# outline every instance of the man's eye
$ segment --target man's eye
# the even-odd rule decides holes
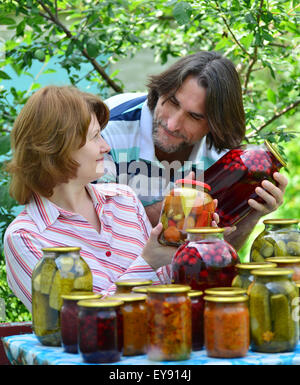
[[[176,98],[174,97],[170,97],[169,100],[172,104],[178,106],[179,104]]]

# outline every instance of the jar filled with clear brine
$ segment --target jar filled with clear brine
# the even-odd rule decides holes
[[[237,274],[235,278],[234,278],[232,282],[232,286],[236,288],[242,288],[248,290],[249,286],[253,283],[253,276],[251,272],[252,270],[256,269],[273,268],[277,266],[275,263],[265,261],[263,262],[250,262],[239,264],[236,265],[237,270]]]
[[[43,345],[54,346],[61,346],[60,312],[63,302],[62,295],[68,294],[74,291],[92,291],[93,285],[93,281],[92,274],[88,265],[80,255],[80,247],[57,247],[53,248],[43,248],[43,258],[37,263],[32,274],[32,324],[34,333]]]
[[[160,220],[163,226],[163,230],[159,238],[159,242],[164,245],[178,246],[184,242],[187,236],[186,229],[212,226],[211,225],[215,208],[213,200],[209,193],[210,189],[210,186],[206,184],[195,180],[181,179],[176,181],[174,189],[165,197],[161,213]]]

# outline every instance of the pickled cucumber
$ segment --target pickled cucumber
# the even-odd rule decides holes
[[[36,291],[40,291],[41,289],[41,274],[38,274],[35,278],[34,277],[32,282],[33,284],[33,289]]]
[[[291,241],[287,243],[287,255],[298,256],[300,256],[300,242]]]
[[[74,274],[70,273],[69,272],[70,277],[68,278],[63,278],[58,270],[55,274],[51,288],[50,292],[49,301],[49,306],[54,309],[59,310],[60,310],[63,302],[61,295],[70,293],[72,291],[74,283]]]
[[[262,256],[266,258],[272,256],[274,252],[274,248],[271,242],[264,240],[261,247],[259,251]]]
[[[295,329],[295,324],[292,319],[291,315],[291,311],[288,298],[282,294],[274,294],[276,295],[271,295],[270,299],[271,313],[272,323],[273,321],[274,340],[281,342],[287,342],[288,344],[292,343],[295,339],[296,330]]]
[[[283,256],[288,255],[287,253],[287,249],[286,244],[283,240],[279,240],[275,243],[274,248],[274,255],[277,256]]]
[[[64,257],[60,257],[58,261],[60,269],[62,273],[69,272],[71,271],[74,265],[74,258],[66,256],[62,256]]]
[[[53,260],[47,260],[42,266],[40,276],[41,274],[40,283],[40,289],[41,293],[45,294],[49,294],[52,282],[53,279],[56,271],[56,266]]]
[[[91,291],[93,287],[92,279],[92,275],[89,271],[88,273],[80,277],[75,278],[74,283],[74,289],[77,290],[84,290]]]
[[[252,249],[250,255],[250,261],[255,262],[260,262],[264,261],[264,257],[255,249]]]
[[[233,280],[231,286],[234,287],[238,287],[242,288],[242,283],[243,285],[241,277],[237,275]]]
[[[264,343],[264,333],[271,331],[271,327],[272,325],[271,320],[269,298],[269,293],[267,288],[263,284],[257,283],[251,288],[250,295],[250,305],[251,327],[251,332],[252,338],[255,344],[259,346]]]

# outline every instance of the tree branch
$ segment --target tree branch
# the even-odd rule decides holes
[[[254,136],[260,131],[268,125],[275,121],[275,120],[279,118],[286,113],[291,110],[295,108],[300,104],[300,100],[298,100],[294,102],[280,111],[273,115],[273,117],[271,118],[266,122],[260,126],[253,132],[248,135],[247,134],[247,138],[250,138]]]
[[[104,69],[95,59],[90,56],[85,48],[80,52],[88,59],[88,60],[93,66],[94,68],[101,76],[107,84],[110,87],[115,91],[121,93],[123,92],[122,88],[113,81],[106,73]],[[47,14],[47,15],[42,14],[45,18],[49,20],[49,19],[63,31],[70,40],[77,40],[67,28],[60,21],[52,12],[50,8],[44,4],[42,0],[37,0],[38,2]]]

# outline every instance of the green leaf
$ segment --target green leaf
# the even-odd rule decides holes
[[[183,25],[188,23],[190,20],[191,15],[193,10],[190,4],[183,2],[179,2],[181,3],[177,3],[173,9],[173,15],[179,25]]]
[[[272,89],[268,88],[267,93],[267,99],[274,104],[276,104],[276,95],[275,93]]]
[[[247,49],[250,47],[253,41],[254,35],[255,34],[252,33],[248,34],[249,35],[243,37],[240,41],[243,46]]]
[[[0,70],[0,78],[7,80],[9,80],[12,78],[10,76],[3,71]]]
[[[7,17],[3,16],[5,17],[0,17],[0,25],[15,25],[16,23],[14,19]]]
[[[1,136],[0,137],[0,155],[4,155],[8,153],[10,150],[10,135],[3,135]]]
[[[91,38],[87,41],[87,45],[86,48],[89,55],[94,58],[98,56],[99,48],[98,43],[95,38]]]
[[[41,49],[37,49],[34,53],[34,57],[40,61],[44,61],[45,59],[45,54],[43,50]]]

